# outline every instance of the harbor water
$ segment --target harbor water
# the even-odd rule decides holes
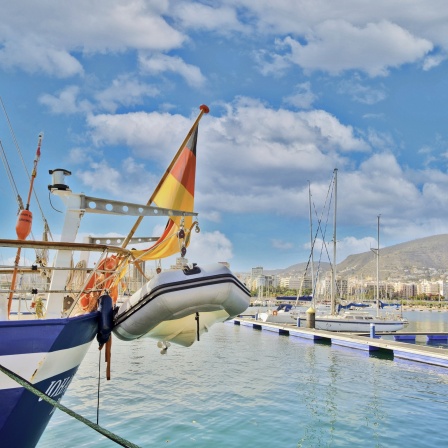
[[[105,365],[94,343],[62,401],[64,405],[94,422],[97,418],[98,372],[100,367],[100,392],[99,425],[142,447],[341,447],[438,447],[447,445],[448,369],[374,355],[359,351],[251,329],[226,323],[213,326],[201,341],[188,348],[171,345],[166,355],[162,355],[154,340],[144,339],[131,343],[113,339],[111,381],[105,381]],[[93,447],[113,447],[118,445],[57,409],[39,444],[38,448]],[[409,311],[403,314],[411,321],[406,331],[448,331],[448,312]]]

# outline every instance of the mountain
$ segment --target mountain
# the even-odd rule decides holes
[[[264,270],[264,275],[279,275],[283,277],[289,277],[287,276],[297,277],[297,276],[301,277],[307,268],[307,275],[311,275],[311,265],[307,266],[307,262],[302,262],[288,267],[288,268],[272,270]],[[330,262],[323,262],[319,263],[315,261],[314,266],[315,273],[319,269],[323,273],[328,272],[331,268]]]
[[[419,239],[380,249],[380,256],[379,260],[380,272],[380,279],[385,280],[407,280],[423,278],[442,277],[448,275],[448,234],[443,234]],[[344,276],[348,276],[352,275],[375,278],[376,280],[376,255],[372,252],[366,252],[364,253],[350,256],[337,265],[337,274]]]
[[[418,239],[380,249],[380,256],[379,263],[381,280],[396,281],[411,281],[425,278],[429,279],[434,278],[448,277],[448,234],[443,234]],[[337,265],[337,275],[343,277],[362,276],[365,280],[376,279],[376,254],[370,251],[364,253],[351,255]],[[265,274],[288,276],[302,276],[307,263],[299,263],[286,268],[273,271],[265,271]],[[330,263],[321,263],[321,270],[324,272],[330,269]],[[307,271],[310,272],[310,266]]]

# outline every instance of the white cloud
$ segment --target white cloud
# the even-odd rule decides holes
[[[312,105],[317,98],[317,97],[312,91],[310,82],[304,82],[306,83],[301,83],[295,86],[294,93],[288,96],[283,99],[284,103],[291,105],[298,108],[305,109],[310,109]]]
[[[447,59],[447,55],[445,54],[433,54],[435,55],[430,55],[424,59],[423,64],[423,70],[426,71],[430,70],[435,67],[439,66],[441,63]]]
[[[351,152],[366,152],[370,146],[356,135],[354,128],[342,124],[333,116],[324,111],[308,111],[294,112],[283,109],[271,109],[256,101],[241,98],[227,108],[227,112],[221,117],[206,116],[200,124],[198,155],[198,172],[208,174],[197,177],[198,189],[197,202],[203,207],[206,203],[215,216],[224,211],[252,211],[267,208],[282,213],[289,212],[291,205],[296,203],[303,180],[316,177],[325,181],[335,166],[343,166],[345,154]],[[135,155],[160,162],[162,167],[167,166],[194,121],[180,116],[153,112],[149,114],[141,112],[118,115],[90,115],[88,121],[94,142],[98,145],[124,145],[132,149]],[[282,197],[282,201],[272,201],[272,197]],[[302,178],[298,184],[296,178]]]
[[[165,167],[169,163],[192,125],[192,121],[181,116],[155,112],[148,113],[144,112],[133,112],[125,114],[110,114],[88,115],[87,124],[91,131],[91,136],[94,143],[99,146],[108,145],[124,145],[134,150],[139,157],[162,163]]]
[[[190,264],[196,263],[200,266],[220,262],[227,262],[231,263],[233,256],[233,247],[231,241],[222,233],[218,231],[209,232],[201,230],[201,233],[193,233],[189,246],[187,248],[186,258]],[[173,255],[162,260],[162,268],[166,269],[175,264],[180,254]],[[164,225],[156,225],[152,232],[152,236],[159,236],[163,233]],[[131,246],[140,249],[151,246],[151,244],[146,243]]]
[[[67,52],[64,48],[55,48],[40,39],[35,39],[32,37],[28,40],[24,41],[20,35],[16,39],[8,40],[0,49],[0,67],[11,68],[18,67],[30,73],[44,73],[61,78],[84,74],[82,66],[78,60]]]
[[[436,170],[409,171],[402,168],[393,153],[387,150],[395,146],[389,135],[371,131],[367,137],[377,150],[383,148],[382,152],[371,154],[365,150],[370,146],[363,140],[356,137],[353,128],[343,125],[333,116],[323,111],[306,111],[296,112],[269,108],[257,101],[241,98],[228,106],[226,112],[222,117],[206,116],[200,124],[198,155],[196,209],[201,211],[201,221],[214,222],[235,213],[254,213],[266,212],[273,215],[298,216],[308,220],[308,178],[311,182],[313,199],[319,212],[326,198],[333,168],[338,166],[338,219],[342,228],[356,223],[360,226],[374,226],[378,213],[387,218],[400,217],[394,227],[403,228],[403,238],[409,228],[425,233],[423,214],[434,214],[448,207],[445,192],[448,188],[448,176]],[[153,112],[149,114],[106,115],[91,117],[92,132],[98,144],[123,144],[134,148],[135,155],[160,161],[162,167],[167,165],[193,120],[178,116]],[[105,170],[110,168],[99,164],[94,171],[96,178],[109,178],[114,194],[123,193],[122,179]],[[362,253],[364,241],[343,236],[340,256],[358,251]],[[359,165],[345,160],[345,155],[355,151],[365,158]],[[272,243],[277,247],[286,248],[282,239]],[[384,228],[384,234],[391,236],[394,230]],[[415,220],[415,215],[422,215],[422,224]],[[443,231],[441,222],[433,225]]]
[[[341,224],[349,225],[355,221],[360,225],[367,225],[374,222],[375,217],[379,214],[387,216],[399,216],[404,222],[414,215],[416,210],[425,208],[424,200],[412,177],[405,172],[399,164],[393,154],[386,152],[374,154],[360,165],[358,169],[347,172],[340,171],[338,178],[338,207]]]
[[[260,49],[253,52],[253,57],[262,75],[267,76],[272,76],[276,78],[282,77],[286,71],[292,64],[289,55],[277,54],[272,51],[268,51],[265,49]],[[278,45],[278,40],[277,38],[275,48],[283,47],[284,49],[285,45],[283,41]]]
[[[109,86],[103,89],[98,88],[91,99],[84,99],[91,94],[91,87],[87,86],[82,87],[75,85],[69,85],[59,92],[55,94],[41,94],[39,98],[39,102],[48,107],[51,113],[56,114],[63,114],[87,113],[95,111],[105,111],[113,113],[121,106],[131,107],[143,103],[145,98],[159,95],[159,90],[153,86],[143,83],[129,75],[120,75],[112,81]]]
[[[146,203],[150,196],[159,179],[147,172],[143,164],[137,164],[133,158],[126,158],[120,165],[119,169],[111,166],[108,162],[103,159],[96,161],[90,159],[88,168],[77,170],[76,175],[86,189],[93,194],[98,191],[105,192],[109,198],[113,199],[122,200],[139,204]]]
[[[432,50],[433,46],[430,41],[414,36],[408,31],[393,23],[386,21],[381,21],[377,23],[369,23],[362,27],[358,27],[345,21],[327,20],[318,25],[306,38],[306,43],[302,43],[290,37],[285,38],[285,43],[291,47],[291,61],[308,71],[320,70],[327,71],[333,74],[337,74],[347,70],[361,70],[372,76],[384,76],[388,74],[389,69],[407,63],[413,63],[422,58]]]
[[[266,59],[261,70],[267,75],[280,74],[292,61],[307,70],[324,70],[330,73],[340,73],[346,70],[361,70],[372,76],[386,75],[391,68],[421,60],[424,71],[440,64],[448,48],[448,32],[445,25],[448,18],[448,10],[443,0],[433,0],[430,13],[425,2],[413,2],[404,8],[400,2],[384,0],[366,3],[360,9],[358,0],[346,0],[342,4],[329,0],[310,2],[303,0],[284,0],[280,2],[244,0],[210,5],[198,2],[185,1],[99,0],[93,3],[87,0],[79,0],[75,4],[51,0],[40,4],[27,0],[10,2],[2,8],[2,22],[0,26],[0,66],[11,68],[19,68],[31,73],[44,73],[58,77],[67,77],[84,74],[82,58],[109,52],[122,52],[130,50],[168,53],[194,41],[192,36],[211,32],[236,40],[241,38],[259,41],[258,60]],[[177,64],[176,70],[193,85],[200,85],[203,76],[198,68],[185,61],[181,64],[174,59],[170,65]],[[275,44],[277,39],[292,49],[288,56]],[[433,48],[438,48],[437,54],[429,54]],[[274,41],[274,52],[270,47]]]
[[[317,135],[327,147],[337,148],[344,152],[347,151],[368,151],[370,148],[366,142],[355,136],[355,131],[352,126],[343,126],[336,117],[323,110],[314,110],[306,113],[301,112],[300,117],[313,129],[317,131]]]
[[[339,263],[347,258],[349,255],[367,252],[372,248],[377,247],[376,239],[372,237],[357,238],[352,236],[347,236],[349,237],[337,238],[336,263]],[[316,238],[314,242],[314,263],[322,262],[329,263],[327,262],[333,263],[333,242],[326,237],[325,244],[323,238]],[[303,247],[311,252],[311,246],[309,242]]]
[[[94,161],[94,158],[101,157],[102,153],[90,147],[77,147],[73,148],[69,151],[68,160],[70,166],[75,165],[79,165],[92,162]]]
[[[288,250],[293,248],[295,246],[290,242],[288,242],[277,239],[272,239],[271,242],[272,247],[276,249],[284,250]]]
[[[376,239],[372,237],[366,237],[359,239],[355,237],[345,237],[337,241],[337,263],[343,260],[352,254],[357,254],[367,252],[372,248],[376,248],[378,245]]]
[[[200,69],[194,65],[188,64],[179,57],[163,55],[164,54],[156,54],[148,56],[140,55],[139,62],[143,73],[154,75],[158,75],[167,72],[178,73],[190,86],[198,88],[202,86],[205,82],[205,78],[202,74]]]
[[[110,86],[94,95],[100,109],[109,112],[115,112],[119,106],[134,106],[143,103],[146,96],[153,97],[159,95],[159,90],[152,86],[141,82],[133,78],[129,75],[122,75],[113,80]]]
[[[396,148],[396,144],[390,134],[385,132],[381,132],[375,129],[369,128],[367,132],[367,139],[371,146],[376,151],[391,151]]]
[[[74,3],[52,1],[37,3],[31,1],[11,2],[2,9],[2,20],[0,26],[0,41],[2,45],[0,52],[0,65],[7,67],[18,67],[31,73],[42,72],[59,77],[65,77],[82,74],[84,69],[73,54],[78,53],[89,55],[111,51],[121,52],[128,49],[158,51],[168,51],[181,46],[186,38],[183,34],[168,24],[163,16],[169,4],[165,1],[117,0],[100,0],[93,2],[86,0],[81,0]]]
[[[74,85],[70,85],[65,88],[56,95],[46,94],[40,95],[39,100],[40,103],[48,107],[51,113],[56,114],[70,114],[91,111],[92,106],[88,101],[79,100],[78,97],[80,92],[80,88]]]
[[[351,96],[353,100],[365,104],[372,105],[382,101],[387,97],[386,91],[383,85],[376,88],[368,85],[364,85],[358,81],[352,80],[344,80],[339,83],[338,87],[338,91],[343,94],[347,94]]]
[[[187,250],[187,257],[190,262],[199,262],[202,264],[221,262],[230,262],[233,257],[233,249],[232,244],[228,238],[222,233],[218,231],[208,232],[201,231],[200,233],[193,235],[191,242]]]
[[[218,5],[214,2],[213,6],[187,1],[189,2],[173,2],[171,6],[171,14],[180,22],[183,27],[202,32],[205,30],[215,31],[218,33],[225,33],[229,30],[235,31],[238,30],[242,31],[247,28],[238,20],[237,10],[230,5]]]

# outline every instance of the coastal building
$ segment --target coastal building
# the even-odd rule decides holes
[[[439,282],[433,282],[426,280],[424,280],[419,283],[417,290],[417,294],[424,294],[428,296],[437,296],[441,295],[441,283]]]
[[[303,277],[303,276],[297,277],[299,276],[290,276],[286,277],[280,277],[279,283],[282,288],[293,290],[306,290],[304,289],[312,290],[312,281],[311,277],[307,276]]]
[[[252,268],[251,272],[251,276],[253,279],[258,277],[263,276],[263,267],[259,267],[261,266],[253,268]]]
[[[409,299],[416,296],[417,294],[417,284],[413,283],[405,283],[399,282],[395,284],[396,294],[399,298],[408,299]]]
[[[290,277],[281,277],[280,280],[280,287],[288,289],[300,289],[301,283],[301,279],[302,278],[289,276]]]
[[[442,280],[440,280],[440,293],[443,298],[448,299],[448,284],[446,281]]]
[[[335,292],[335,298],[346,298],[348,295],[348,279],[337,276],[335,284],[336,289]],[[331,298],[332,278],[330,271],[326,276],[321,285],[319,289],[319,293],[327,299]]]

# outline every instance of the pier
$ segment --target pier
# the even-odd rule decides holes
[[[353,333],[333,332],[299,327],[289,324],[282,324],[268,323],[256,320],[252,317],[245,316],[232,319],[235,325],[250,327],[256,330],[267,331],[273,332],[285,336],[302,338],[314,341],[324,342],[328,342],[332,345],[343,346],[364,351],[371,352],[382,350],[390,353],[394,358],[403,359],[448,368],[448,350],[435,347],[421,345],[417,345],[408,342],[415,342],[416,335],[426,335],[428,341],[438,340],[439,341],[448,341],[448,333],[378,333],[372,338],[368,333]],[[383,336],[393,336],[395,340],[382,339]],[[400,342],[406,340],[407,342]]]

